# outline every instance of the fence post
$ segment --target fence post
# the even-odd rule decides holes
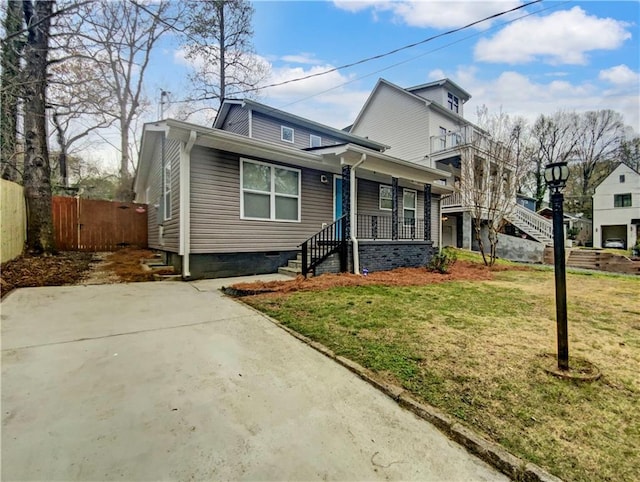
[[[308,262],[307,245],[307,241],[305,241],[302,245],[302,274],[305,278],[306,277],[308,273]]]

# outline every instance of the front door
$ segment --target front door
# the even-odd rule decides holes
[[[334,180],[334,220],[338,219],[343,215],[342,206],[342,178],[335,175]]]

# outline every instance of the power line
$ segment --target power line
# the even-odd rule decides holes
[[[236,94],[243,94],[265,89],[302,81],[321,76],[337,71],[342,70],[386,57],[394,54],[432,41],[467,29],[484,22],[488,21],[524,8],[528,6],[542,2],[542,0],[534,0],[524,4],[483,18],[470,23],[463,26],[440,33],[419,41],[403,46],[381,54],[379,54],[323,71],[296,78],[259,87],[251,88],[236,92]],[[209,96],[196,99],[188,99],[177,101],[173,103],[178,103],[207,100],[214,99]]]

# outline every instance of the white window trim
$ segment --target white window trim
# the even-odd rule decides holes
[[[386,211],[392,211],[392,208],[383,208],[381,203],[382,199],[383,199],[381,195],[383,186],[384,187],[389,188],[393,190],[392,186],[380,184],[379,187],[379,210]],[[392,196],[391,201],[393,198],[393,193]]]
[[[281,128],[281,139],[283,142],[294,143],[295,141],[295,132],[294,128],[287,126],[282,125]],[[285,129],[290,129],[291,131],[291,140],[288,140],[284,138],[284,133]]]
[[[171,219],[171,207],[172,201],[171,196],[172,192],[171,185],[171,163],[169,159],[164,167],[164,175],[163,198],[163,205],[164,213],[163,220],[166,221]]]
[[[240,219],[245,220],[290,223],[301,223],[301,177],[302,177],[300,169],[248,159],[240,158]],[[243,164],[246,163],[269,166],[270,170],[270,192],[248,189],[243,188]],[[270,218],[264,218],[248,217],[244,215],[244,192],[255,193],[265,195],[269,194],[270,200]],[[298,194],[294,195],[275,193],[274,179],[273,170],[274,168],[292,171],[297,173],[298,177]],[[279,219],[275,218],[276,213],[275,204],[276,197],[283,197],[294,198],[298,200],[298,211],[296,220]]]
[[[322,145],[322,137],[314,134],[310,134],[310,140],[309,144],[311,148],[316,147],[321,147]],[[313,145],[313,140],[314,138],[318,140],[318,145],[316,146]]]
[[[412,189],[403,188],[403,207],[402,205],[403,213],[402,211],[403,225],[406,227],[410,227],[415,226],[415,224],[413,225],[409,224],[405,224],[405,220],[406,218],[404,214],[404,210],[409,210],[414,212],[414,224],[417,217],[418,197],[417,191]],[[407,192],[413,192],[415,196],[415,206],[412,208],[406,208],[404,204],[404,193],[406,193]]]

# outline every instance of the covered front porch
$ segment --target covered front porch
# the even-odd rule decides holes
[[[406,266],[424,265],[431,258],[433,245],[440,246],[440,197],[454,190],[441,181],[451,175],[447,172],[423,166],[388,156],[383,153],[353,145],[339,145],[316,150],[327,160],[339,162],[341,173],[335,176],[334,197],[336,220],[302,244],[303,275],[315,271],[332,255],[332,268],[339,264],[339,270],[360,273]]]

